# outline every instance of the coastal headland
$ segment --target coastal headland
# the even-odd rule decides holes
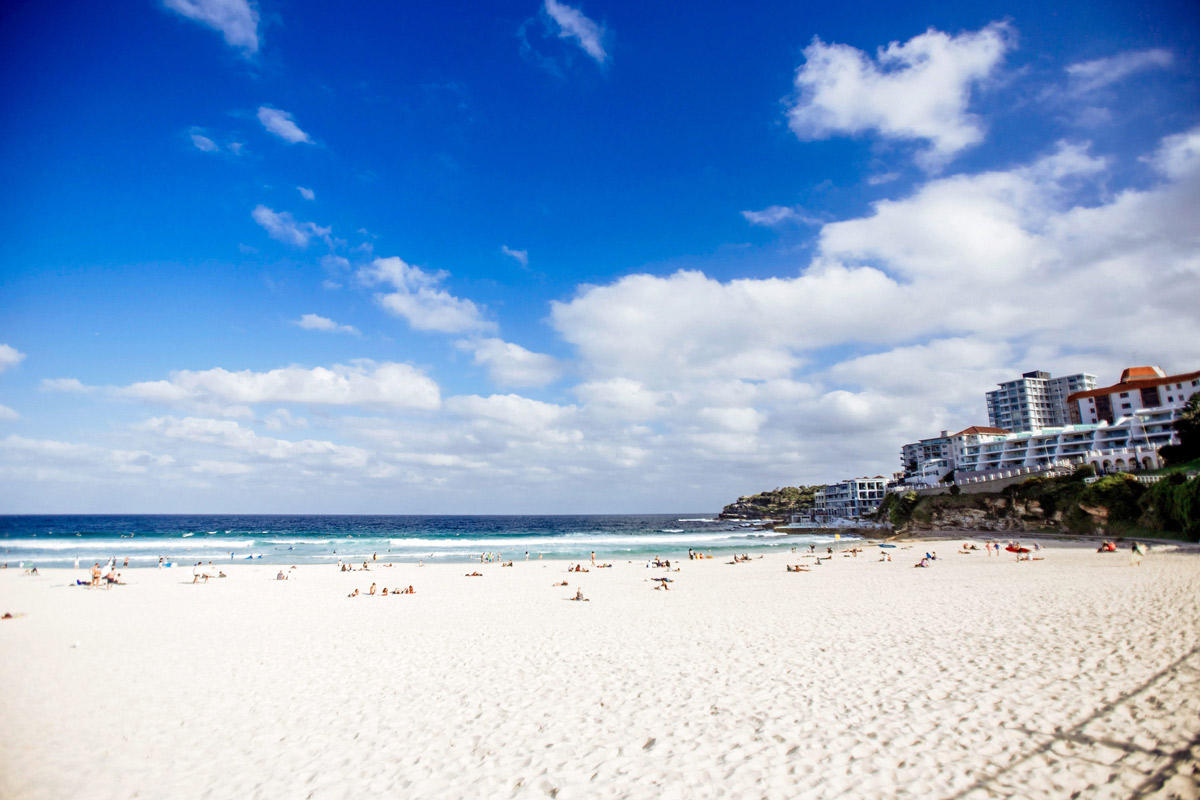
[[[567,561],[374,565],[369,571],[342,572],[335,566],[223,565],[227,577],[194,583],[190,569],[132,569],[111,589],[77,586],[81,571],[0,569],[0,651],[0,796],[7,798],[93,797],[779,797],[1063,798],[1197,797],[1200,780],[1200,552],[1185,546],[1153,547],[1138,567],[1128,551],[1098,554],[1095,545],[1047,540],[1025,562],[1006,552],[989,556],[965,534],[963,541],[902,541],[889,548],[859,542],[860,553],[770,552],[736,564],[727,556],[696,561],[669,552],[670,569],[622,560],[569,573]],[[379,593],[411,584],[416,594]],[[913,564],[936,548],[930,568]]]

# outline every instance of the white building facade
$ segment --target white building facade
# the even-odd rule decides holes
[[[999,389],[986,393],[987,406],[990,425],[1012,431],[1023,431],[1063,425],[1069,423],[1068,397],[1073,393],[1091,390],[1096,386],[1096,376],[1084,373],[1054,378],[1047,372],[1035,371],[1025,373],[1018,379],[999,384]]]
[[[863,517],[875,512],[885,496],[888,479],[881,476],[850,479],[818,489],[814,496],[813,516],[819,519]]]
[[[1111,386],[1073,393],[1068,398],[1071,423],[1114,423],[1123,418],[1143,412],[1170,411],[1173,419],[1184,407],[1193,393],[1200,391],[1200,371],[1171,376],[1166,376],[1160,368],[1152,365],[1125,369],[1118,383]]]

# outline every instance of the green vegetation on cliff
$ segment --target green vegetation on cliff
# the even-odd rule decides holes
[[[935,528],[949,520],[964,520],[993,530],[1060,531],[1066,533],[1092,533],[1100,531],[1108,535],[1178,538],[1200,542],[1200,479],[1189,480],[1181,473],[1175,473],[1152,485],[1142,484],[1133,475],[1122,474],[1107,476],[1089,484],[1083,480],[1091,474],[1086,467],[1070,477],[1051,478],[1035,477],[992,494],[948,494],[919,496],[913,492],[902,495],[889,495],[881,506],[876,518],[890,520],[897,530],[918,530]]]
[[[800,512],[812,507],[814,493],[820,486],[780,487],[751,496],[740,497],[737,501],[724,507],[721,515],[740,517],[750,519],[760,519],[766,517],[782,517],[794,512]]]

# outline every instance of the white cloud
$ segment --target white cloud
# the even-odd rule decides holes
[[[507,245],[502,245],[501,252],[505,255],[513,259],[523,267],[528,267],[528,252],[525,250],[520,250],[510,249]]]
[[[495,338],[476,339],[457,342],[459,348],[473,353],[473,364],[486,366],[493,382],[505,386],[544,386],[558,379],[561,373],[561,367],[553,357],[530,351],[518,345]]]
[[[296,125],[291,114],[282,110],[267,106],[260,106],[257,112],[257,117],[266,130],[290,143],[313,143],[312,139]]]
[[[455,297],[438,286],[449,274],[442,271],[427,272],[406,263],[398,257],[376,258],[370,266],[358,270],[358,278],[367,285],[387,284],[395,291],[375,294],[376,299],[388,311],[405,319],[413,329],[451,333],[461,333],[494,330],[495,324],[483,319],[481,311],[472,301]]]
[[[745,210],[740,213],[751,224],[760,226],[773,227],[789,223],[820,224],[820,220],[806,214],[800,206],[785,206],[774,205],[759,211]]]
[[[918,154],[918,163],[927,168],[939,167],[962,150],[983,140],[983,124],[968,111],[972,88],[993,73],[1014,41],[1010,28],[1005,23],[993,23],[980,30],[952,36],[932,28],[904,43],[893,42],[878,51],[875,62],[865,53],[848,45],[826,44],[816,38],[804,51],[805,63],[797,69],[795,80],[796,95],[788,112],[789,126],[800,139],[810,140],[875,131],[884,138],[927,141],[930,147]]]
[[[609,59],[603,45],[604,30],[580,11],[575,8],[553,0],[544,0],[544,9],[557,27],[557,35],[561,38],[574,40],[584,52],[599,64],[603,64]]]
[[[440,394],[437,384],[417,369],[407,364],[391,362],[378,363],[362,360],[352,364],[308,369],[293,366],[262,372],[247,370],[233,372],[221,368],[199,371],[184,370],[173,372],[169,380],[139,382],[120,387],[104,387],[105,392],[117,397],[151,403],[201,409],[229,416],[249,416],[244,407],[257,404],[302,404],[332,406],[362,406],[393,409],[433,410],[440,406]],[[42,382],[45,388],[75,391],[100,389],[84,386],[73,378],[53,382]]]
[[[316,236],[328,239],[332,228],[319,226],[311,222],[297,222],[289,212],[277,212],[261,204],[252,209],[252,218],[276,240],[302,248],[306,248],[312,236]]]
[[[1087,94],[1117,82],[1134,73],[1150,69],[1167,69],[1173,62],[1173,56],[1169,51],[1158,49],[1126,52],[1110,57],[1069,65],[1066,69],[1069,79],[1068,92],[1075,95]]]
[[[370,452],[364,449],[323,440],[308,440],[294,441],[262,436],[232,420],[218,420],[194,417],[180,418],[168,416],[151,418],[137,426],[142,430],[165,438],[200,444],[212,445],[248,456],[275,462],[324,463],[340,467],[363,467],[370,461]],[[251,471],[234,468],[237,474]],[[210,461],[198,463],[230,463]],[[222,474],[235,474],[227,471]]]
[[[10,368],[15,366],[25,359],[26,355],[7,344],[0,344],[0,373]]]
[[[198,149],[204,152],[218,152],[220,148],[214,141],[206,136],[196,132],[191,132],[190,138],[194,146]]]
[[[312,189],[300,186],[296,186],[297,190],[304,199],[311,201],[315,200],[315,193]]]
[[[634,421],[643,421],[660,418],[669,413],[679,403],[671,392],[650,390],[644,384],[628,378],[618,377],[605,380],[583,382],[575,387],[574,393],[583,403],[587,414],[604,419],[612,418]]]
[[[246,0],[164,0],[164,6],[188,18],[221,32],[227,44],[240,49],[247,55],[255,53],[259,46],[258,24],[259,16],[255,4]]]
[[[337,333],[346,333],[356,335],[362,335],[354,326],[339,324],[332,320],[315,314],[303,314],[300,319],[292,323],[306,330]]]
[[[11,421],[20,418],[20,414],[10,407],[4,405],[0,405],[0,421]]]

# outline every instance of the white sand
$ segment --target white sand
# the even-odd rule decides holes
[[[668,574],[619,560],[613,569],[567,576],[563,562],[400,566],[344,575],[332,567],[301,567],[287,583],[274,581],[276,566],[225,566],[231,577],[192,587],[188,569],[126,571],[130,584],[107,591],[66,586],[76,573],[0,571],[0,610],[26,614],[0,623],[0,796],[5,798],[664,797],[888,798],[1199,796],[1200,772],[1200,554],[1152,551],[1141,568],[1130,568],[1128,552],[1099,556],[1091,548],[1051,544],[1041,563],[957,553],[953,542],[893,550],[895,562],[879,563],[877,547],[856,559],[839,557],[799,575],[783,570],[796,556],[775,553],[743,565],[683,560],[669,592],[651,590],[648,578]],[[346,598],[371,583],[416,586],[415,596]],[[927,546],[943,555],[931,570],[911,567]],[[579,587],[591,601],[567,602]]]

